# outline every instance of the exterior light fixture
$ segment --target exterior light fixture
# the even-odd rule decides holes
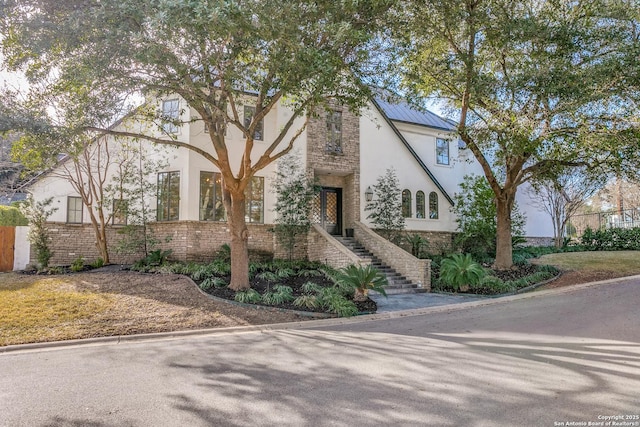
[[[367,202],[371,202],[373,198],[373,192],[370,186],[368,186],[365,192],[365,199]]]

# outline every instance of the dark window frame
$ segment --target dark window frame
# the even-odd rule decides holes
[[[439,165],[450,165],[450,147],[449,140],[441,138],[436,138],[436,163]]]
[[[157,176],[157,191],[156,196],[157,200],[156,219],[158,222],[171,221],[175,221],[179,220],[180,208],[180,171],[168,171],[166,172],[159,172]],[[177,178],[177,197],[172,197],[171,190]],[[166,177],[167,183],[164,184],[165,179],[163,178],[161,183],[161,177]]]
[[[330,153],[339,154],[343,153],[342,135],[343,123],[343,116],[341,110],[331,110],[327,111],[326,122],[327,130],[326,151]]]

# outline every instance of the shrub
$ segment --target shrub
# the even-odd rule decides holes
[[[28,220],[20,211],[17,207],[9,206],[0,206],[0,226],[24,226],[28,225]]]
[[[357,301],[362,301],[367,299],[369,290],[373,290],[380,293],[386,297],[384,286],[388,285],[387,278],[371,265],[361,266],[350,265],[339,270],[335,277],[338,284],[353,290],[353,298]]]
[[[298,307],[304,307],[308,309],[314,309],[319,306],[318,297],[315,295],[310,295],[306,294],[298,297],[293,301],[293,304]]]
[[[83,270],[84,266],[84,261],[82,256],[80,256],[74,260],[70,267],[70,270],[74,272],[79,272]]]
[[[90,264],[91,267],[95,269],[100,268],[104,266],[104,259],[100,257],[98,257],[95,261]]]
[[[405,240],[410,246],[412,255],[416,257],[421,257],[423,248],[427,246],[428,241],[420,235],[416,233],[409,235],[405,236]]]
[[[238,302],[245,303],[250,303],[254,304],[259,302],[262,300],[262,296],[254,289],[248,289],[242,291],[236,292],[234,299]]]
[[[440,280],[445,283],[452,286],[455,290],[466,291],[471,286],[478,284],[485,275],[484,269],[477,263],[473,259],[470,254],[456,254],[451,257],[442,260],[440,267]]]

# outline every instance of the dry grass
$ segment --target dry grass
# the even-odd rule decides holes
[[[124,272],[114,273],[84,273],[56,276],[31,276],[13,273],[0,273],[0,346],[16,344],[142,333],[239,326],[296,321],[301,319],[292,314],[242,308],[214,301],[200,293],[192,282],[181,276],[173,275],[153,275]]]
[[[536,264],[548,264],[553,265],[562,270],[579,271],[588,272],[595,271],[614,274],[616,277],[640,274],[640,251],[597,251],[592,252],[583,252],[561,253],[545,255],[535,260]]]

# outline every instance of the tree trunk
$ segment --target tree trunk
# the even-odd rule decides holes
[[[513,203],[509,201],[513,198],[504,197],[504,198],[496,198],[497,217],[496,248],[496,255],[495,262],[493,267],[498,270],[505,270],[511,268],[513,263],[512,254],[511,216],[511,210]]]
[[[101,228],[99,237],[96,242],[96,245],[101,257],[103,260],[105,265],[110,264],[108,245],[106,235],[106,230],[103,228]]]
[[[235,192],[231,192],[227,190],[223,190],[223,195],[228,215],[228,221],[231,237],[231,280],[228,288],[237,291],[250,288],[249,277],[248,235],[248,230],[245,218],[245,196],[243,191]]]

